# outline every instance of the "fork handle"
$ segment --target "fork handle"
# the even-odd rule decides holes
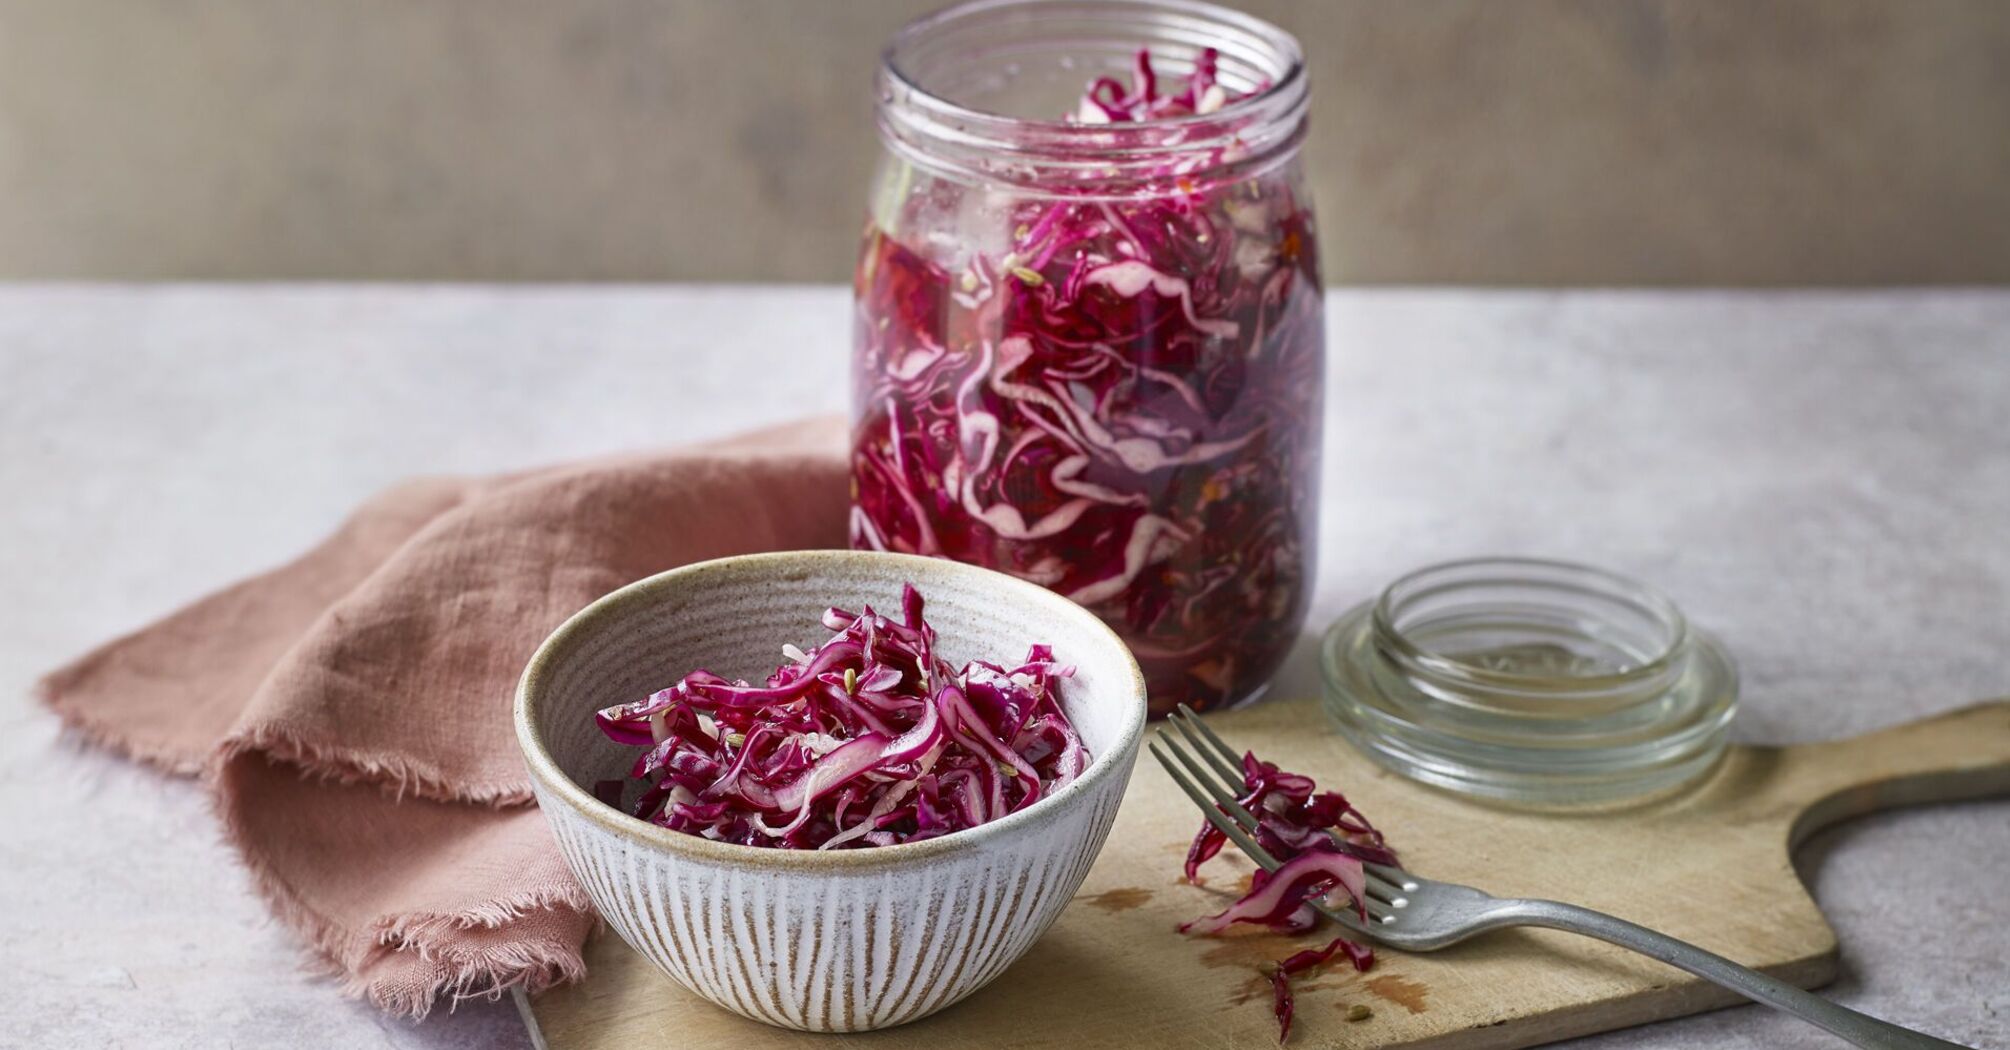
[[[1548,927],[1588,936],[1645,954],[1754,1000],[1800,1017],[1860,1047],[1890,1050],[1967,1050],[1971,1049],[1869,1016],[1685,942],[1616,917],[1574,905],[1545,900],[1501,901],[1503,907],[1489,916],[1489,925]]]

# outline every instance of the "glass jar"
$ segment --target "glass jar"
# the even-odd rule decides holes
[[[1258,696],[1299,635],[1314,578],[1325,339],[1314,227],[1298,151],[1306,128],[1307,82],[1297,42],[1276,27],[1223,8],[1180,0],[978,0],[910,24],[889,46],[878,75],[877,121],[883,145],[856,275],[852,545],[956,558],[1042,583],[1094,610],[1127,640],[1148,676],[1153,712],[1234,704]]]

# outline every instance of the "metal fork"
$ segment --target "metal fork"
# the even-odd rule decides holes
[[[1396,868],[1367,864],[1366,923],[1353,911],[1312,902],[1317,912],[1351,930],[1393,948],[1411,951],[1434,951],[1487,931],[1521,925],[1563,930],[1603,940],[1671,964],[1750,999],[1796,1015],[1856,1045],[1883,1050],[1969,1049],[1857,1012],[1698,947],[1616,917],[1557,901],[1497,898],[1472,887],[1429,880]],[[1214,826],[1264,870],[1276,870],[1281,863],[1254,840],[1255,818],[1238,802],[1244,787],[1240,753],[1231,748],[1183,704],[1148,745],[1153,755]]]

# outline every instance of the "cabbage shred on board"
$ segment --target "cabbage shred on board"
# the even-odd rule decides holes
[[[1145,670],[1155,715],[1181,702],[1203,709],[1246,698],[1264,685],[1298,635],[1313,569],[1324,332],[1312,217],[1293,163],[1242,157],[1234,140],[1172,158],[1147,181],[1113,190],[1091,174],[1019,194],[908,169],[898,201],[880,206],[858,261],[851,540],[855,547],[953,557],[1039,582],[1090,608],[1124,636]],[[1183,82],[1159,73],[1141,52],[1130,85],[1105,77],[1092,83],[1073,119],[1085,128],[1220,115],[1245,97],[1220,84],[1213,52],[1202,53]]]
[[[1365,863],[1398,866],[1398,859],[1379,832],[1339,792],[1320,792],[1312,778],[1284,771],[1245,752],[1242,760],[1244,791],[1237,801],[1258,821],[1253,837],[1266,852],[1283,862],[1275,871],[1255,870],[1250,890],[1222,912],[1181,925],[1181,932],[1213,934],[1239,923],[1255,924],[1288,934],[1311,932],[1321,918],[1311,905],[1339,893],[1365,920]],[[1288,1039],[1295,1011],[1290,979],[1344,954],[1357,971],[1367,971],[1374,963],[1373,949],[1342,935],[1317,948],[1300,951],[1280,961],[1272,971],[1273,1009],[1278,1021],[1280,1043]],[[1188,882],[1201,884],[1200,867],[1222,849],[1227,837],[1205,820],[1189,847],[1183,871]]]
[[[759,687],[699,670],[644,700],[599,711],[595,718],[606,737],[643,748],[629,774],[646,785],[633,805],[621,805],[626,780],[602,781],[595,790],[602,800],[664,827],[724,842],[789,849],[836,849],[915,842],[978,826],[1029,806],[1080,776],[1091,758],[1062,708],[1061,685],[1074,669],[1057,663],[1048,645],[1034,645],[1016,668],[976,660],[955,671],[937,652],[935,632],[923,618],[923,598],[911,585],[904,588],[901,621],[865,609],[857,614],[829,608],[821,619],[833,636],[807,653],[785,645],[786,662]]]

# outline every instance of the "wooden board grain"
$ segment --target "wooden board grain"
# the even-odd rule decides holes
[[[1783,748],[1734,747],[1711,777],[1683,796],[1629,811],[1587,816],[1539,815],[1496,809],[1429,789],[1379,769],[1331,732],[1314,704],[1278,702],[1209,718],[1226,739],[1347,793],[1385,831],[1413,870],[1503,895],[1562,898],[1640,922],[1810,988],[1834,974],[1837,940],[1791,866],[1791,847],[1822,824],[1891,806],[2010,792],[2010,701],[1997,701],[1852,740]],[[1231,848],[1209,866],[1206,887],[1187,886],[1178,869],[1198,817],[1149,757],[1142,758],[1107,847],[1057,926],[996,982],[958,1005],[904,1027],[865,1034],[813,1035],[770,1028],[711,1006],[672,982],[610,933],[588,945],[589,978],[526,1003],[526,1015],[548,1050],[919,1050],[1117,1045],[1193,1048],[1262,1047],[1276,1043],[1263,966],[1309,943],[1258,931],[1208,939],[1181,936],[1175,924],[1219,907],[1246,878],[1250,865]],[[1337,966],[1300,983],[1295,1048],[1387,1047],[1474,1050],[1519,1047],[1701,1011],[1732,1002],[1730,995],[1674,969],[1598,942],[1550,931],[1502,931],[1429,956],[1383,950],[1367,975]],[[1370,1008],[1367,1020],[1345,1020],[1357,1004]]]

